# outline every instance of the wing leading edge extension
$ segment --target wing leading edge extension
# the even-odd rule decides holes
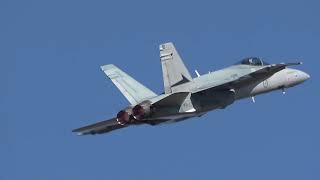
[[[301,62],[297,62],[295,63],[288,63],[272,64],[264,66],[259,69],[258,69],[255,71],[244,74],[234,79],[228,79],[224,81],[221,81],[217,84],[213,84],[212,86],[206,87],[202,89],[198,89],[195,93],[205,90],[212,89],[228,89],[233,88],[238,85],[252,82],[252,80],[259,80],[259,78],[264,78],[268,76],[270,76],[284,69],[289,66],[297,65],[301,65],[303,63]]]

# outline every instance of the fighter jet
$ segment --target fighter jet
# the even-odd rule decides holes
[[[118,112],[114,118],[83,127],[74,130],[78,135],[97,134],[106,133],[118,129],[133,126],[146,124],[156,126],[154,125],[173,123],[195,117],[199,117],[213,110],[226,108],[237,100],[245,98],[251,98],[255,102],[254,96],[281,89],[284,94],[286,89],[300,84],[310,78],[308,74],[299,70],[290,68],[288,66],[299,65],[303,62],[270,64],[256,57],[252,57],[246,58],[235,64],[223,69],[201,75],[196,71],[197,76],[193,78],[187,69],[175,48],[172,42],[160,44],[160,59],[162,68],[164,87],[164,93],[158,95],[112,64],[101,66],[101,68],[109,79],[111,80],[129,102],[131,104]]]

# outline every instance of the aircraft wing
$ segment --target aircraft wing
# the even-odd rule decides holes
[[[125,127],[127,127],[119,124],[116,118],[112,118],[112,119],[107,120],[93,124],[76,129],[75,129],[71,132],[75,132],[79,134],[77,135],[83,135],[92,134],[92,135],[96,134],[100,134],[105,133],[118,129]]]
[[[259,69],[255,70],[256,71],[246,73],[239,76],[222,81],[220,81],[208,87],[206,87],[202,89],[201,88],[194,93],[199,92],[205,90],[211,89],[214,90],[218,89],[216,90],[224,89],[222,90],[229,89],[239,87],[245,84],[254,82],[255,81],[259,81],[271,76],[275,73],[280,71],[284,69],[289,66],[302,64],[302,62],[299,62],[295,63],[287,63],[273,64],[264,66]]]

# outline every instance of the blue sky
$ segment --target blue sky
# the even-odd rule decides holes
[[[318,110],[319,106],[319,44],[320,40],[319,1],[199,1],[195,2],[175,1],[109,1],[57,0],[53,1],[35,0],[26,1],[2,0],[0,4],[0,100],[0,180],[37,179],[76,179],[80,180],[95,179],[219,179],[223,180],[236,179],[252,180],[287,179],[320,179],[320,155]],[[226,109],[212,112],[203,117],[171,125],[155,127],[143,126],[123,129],[106,135],[78,137],[71,133],[72,129],[111,117],[128,104],[121,94],[105,76],[98,66],[111,63],[115,64],[151,89],[158,93],[163,91],[161,68],[159,61],[158,44],[168,41],[173,41],[190,71],[196,69],[201,73],[223,68],[247,56],[258,56],[272,63],[303,61],[303,65],[298,68],[309,73],[312,78],[305,83],[289,90],[285,96],[279,91],[256,97],[255,105],[249,99],[238,101]]]

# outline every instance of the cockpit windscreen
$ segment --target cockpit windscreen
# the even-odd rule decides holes
[[[268,64],[270,63],[265,62],[259,58],[255,57],[248,57],[250,58],[246,58],[235,64],[251,65],[256,66],[270,65]]]

